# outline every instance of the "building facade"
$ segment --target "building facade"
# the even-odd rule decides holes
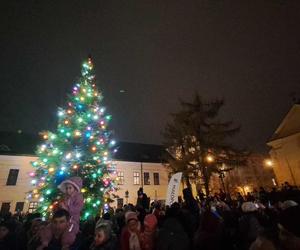
[[[154,145],[134,143],[119,143],[118,147],[118,151],[115,157],[116,169],[118,177],[118,191],[114,193],[116,200],[112,203],[112,207],[122,206],[127,203],[136,204],[137,198],[137,192],[140,187],[143,187],[144,191],[151,200],[165,200],[168,183],[168,171],[162,160],[162,156],[164,152],[163,148],[158,145]],[[29,173],[34,170],[31,164],[37,157],[33,154],[32,150],[35,146],[28,145],[24,147],[18,141],[24,139],[24,135],[20,134],[10,134],[5,142],[5,136],[1,136],[0,153],[0,206],[1,212],[33,212],[37,205],[37,201],[26,201],[27,194],[32,188]],[[37,145],[39,141],[31,140],[33,144]]]
[[[294,104],[293,106],[284,118],[279,126],[267,144],[271,148],[269,153],[272,159],[274,171],[279,184],[281,184],[287,181],[292,185],[296,186],[300,186],[300,104]]]
[[[248,157],[246,166],[238,166],[227,172],[224,172],[222,177],[219,173],[214,175],[211,180],[213,189],[212,192],[217,192],[225,187],[226,192],[228,192],[234,196],[238,192],[244,195],[255,190],[259,190],[260,187],[263,187],[269,190],[274,187],[277,187],[277,182],[272,166],[266,164],[267,155],[259,154],[253,154]]]

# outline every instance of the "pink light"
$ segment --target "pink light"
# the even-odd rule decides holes
[[[29,173],[29,175],[30,177],[34,177],[36,175],[34,174],[36,173],[33,172]]]

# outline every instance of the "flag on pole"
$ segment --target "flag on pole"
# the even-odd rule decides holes
[[[182,172],[177,172],[179,173],[174,174],[171,178],[169,182],[167,194],[166,201],[166,205],[170,206],[171,205],[175,202],[178,202],[178,198],[179,188],[181,181],[182,176]]]

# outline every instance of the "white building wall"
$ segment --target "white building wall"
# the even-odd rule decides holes
[[[25,200],[26,194],[30,189],[31,187],[30,183],[31,179],[28,174],[32,171],[32,167],[30,162],[35,160],[37,157],[29,156],[17,156],[1,155],[0,158],[0,199],[1,207],[4,202],[10,202],[10,210],[13,214],[15,211],[17,201],[18,202],[25,202],[23,212],[28,210],[28,204]],[[19,169],[19,172],[16,184],[17,185],[11,186],[6,185],[6,184],[10,169]]]
[[[142,185],[142,179],[141,172],[149,172],[150,176],[150,185],[144,185],[144,191],[151,200],[157,199],[158,200],[165,200],[166,196],[168,181],[168,172],[165,166],[159,163],[147,163],[120,161],[116,161],[117,172],[124,172],[124,185],[119,185],[119,189],[115,194],[122,198],[124,205],[127,201],[125,194],[126,190],[129,192],[128,203],[136,204],[138,190]],[[29,203],[26,203],[26,193],[33,188],[30,183],[31,179],[28,174],[34,170],[30,163],[38,158],[34,156],[20,156],[0,155],[0,209],[2,204],[8,202],[10,203],[10,211],[14,214],[17,202],[25,202],[23,212],[27,212],[28,210]],[[19,169],[19,172],[17,182],[15,186],[7,186],[6,184],[10,169]],[[134,185],[133,176],[135,171],[140,174],[140,185]],[[159,173],[159,185],[154,185],[154,180],[153,173]],[[113,208],[117,206],[117,200],[112,204]]]

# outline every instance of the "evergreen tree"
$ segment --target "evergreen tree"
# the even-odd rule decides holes
[[[228,138],[233,136],[239,132],[240,128],[234,125],[232,121],[222,122],[219,117],[219,112],[224,104],[223,100],[217,100],[209,102],[204,102],[197,92],[192,102],[187,102],[181,101],[181,110],[176,113],[172,114],[172,121],[167,124],[163,133],[166,147],[173,157],[169,159],[170,167],[172,172],[183,172],[183,176],[187,186],[190,187],[191,185],[190,181],[202,178],[207,196],[209,193],[209,183],[210,177],[213,172],[220,172],[220,166],[224,163],[231,167],[244,164],[246,154],[242,151],[236,149],[228,142]]]
[[[84,197],[84,206],[82,214],[83,218],[90,216],[96,216],[103,208],[107,208],[110,201],[110,193],[116,188],[114,180],[115,174],[115,166],[111,159],[113,148],[115,141],[111,139],[112,133],[108,129],[108,124],[111,119],[110,115],[105,114],[105,109],[101,104],[103,94],[96,89],[92,60],[89,58],[82,66],[81,76],[78,81],[73,87],[72,94],[67,96],[67,104],[65,108],[58,108],[58,125],[55,133],[49,132],[41,132],[44,142],[38,146],[37,153],[38,159],[31,163],[36,170],[30,174],[34,188],[29,194],[29,198],[34,199],[39,201],[38,211],[42,213],[44,217],[48,217],[56,207],[63,196],[58,189],[58,185],[64,180],[70,177],[75,176],[81,177],[83,181],[83,187],[81,191]]]

